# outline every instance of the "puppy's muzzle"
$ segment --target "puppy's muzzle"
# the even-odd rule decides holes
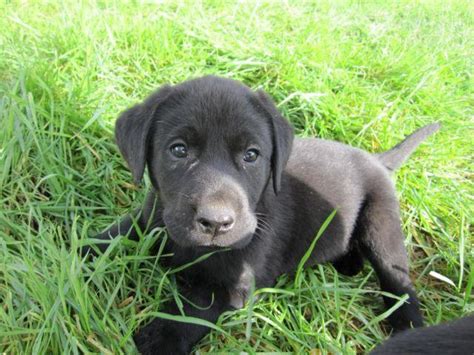
[[[224,247],[235,245],[249,238],[254,233],[256,226],[256,219],[250,207],[247,194],[241,186],[230,176],[214,173],[206,178],[201,180],[207,182],[202,185],[201,193],[195,197],[191,202],[194,213],[192,217],[191,238],[197,243],[203,245],[210,245]]]

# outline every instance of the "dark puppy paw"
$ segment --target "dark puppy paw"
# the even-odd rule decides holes
[[[416,328],[423,327],[423,319],[418,309],[413,307],[402,306],[400,311],[393,314],[388,317],[388,319],[395,333],[399,333],[411,328]]]
[[[413,328],[423,327],[423,320],[422,315],[419,308],[419,304],[415,294],[412,289],[407,289],[401,288],[394,290],[389,290],[393,293],[402,295],[407,293],[409,296],[408,300],[395,312],[390,315],[388,319],[395,333],[408,329]],[[392,307],[395,303],[395,299],[387,297],[383,297],[387,308]]]
[[[89,257],[96,257],[104,253],[107,249],[109,245],[110,238],[109,237],[105,238],[102,236],[96,236],[98,237],[93,237],[88,240],[93,240],[92,244],[82,246],[79,250],[81,256],[84,257],[88,256]]]
[[[173,354],[188,354],[189,352],[184,343],[182,337],[166,327],[163,321],[158,320],[154,320],[138,332],[134,337],[134,341],[140,354],[145,355],[160,354],[164,355]]]
[[[95,249],[90,245],[88,245],[80,247],[79,252],[82,257],[96,257],[99,255]]]
[[[337,271],[341,274],[348,276],[354,276],[358,274],[362,270],[364,266],[364,259],[362,255],[358,249],[352,249],[346,254],[334,261],[333,265]]]

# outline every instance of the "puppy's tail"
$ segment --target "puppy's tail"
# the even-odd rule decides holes
[[[391,149],[385,152],[376,155],[381,162],[388,170],[393,171],[397,169],[410,155],[418,146],[421,142],[434,133],[442,126],[437,122],[423,127],[419,129],[407,137],[401,142]]]

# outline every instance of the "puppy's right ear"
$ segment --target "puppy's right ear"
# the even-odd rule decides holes
[[[165,101],[169,96],[172,91],[172,86],[164,86],[152,94],[142,103],[134,106],[128,109],[121,114],[116,123],[115,130],[115,139],[121,153],[130,168],[135,183],[139,184],[143,176],[145,167],[151,127],[158,109]]]

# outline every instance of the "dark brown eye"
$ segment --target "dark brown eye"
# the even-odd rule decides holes
[[[178,144],[174,144],[170,147],[170,151],[172,155],[178,158],[183,158],[187,157],[188,153],[187,148],[184,144],[180,143],[176,143]]]
[[[245,162],[255,162],[257,159],[259,155],[259,151],[256,149],[250,149],[246,151],[243,158]]]

